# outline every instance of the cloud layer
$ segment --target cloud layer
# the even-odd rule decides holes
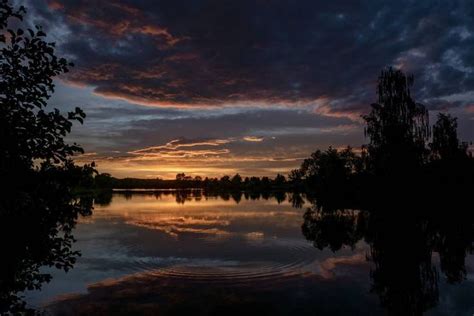
[[[76,63],[76,68],[61,80],[51,103],[62,109],[81,105],[88,115],[85,125],[75,130],[71,139],[83,145],[90,155],[79,158],[98,161],[101,169],[117,176],[162,177],[173,178],[176,172],[215,176],[239,172],[245,175],[273,175],[295,167],[316,148],[354,146],[365,143],[360,116],[376,98],[375,87],[377,76],[383,67],[393,65],[415,75],[414,97],[432,110],[448,110],[458,117],[461,139],[474,140],[474,3],[469,0],[439,1],[420,0],[381,1],[247,0],[233,1],[211,0],[194,1],[176,0],[145,1],[119,0],[88,1],[84,0],[18,0],[29,8],[29,22],[44,26],[50,38],[57,43],[58,51]]]
[[[77,68],[67,79],[74,83],[93,86],[98,94],[113,98],[120,98],[142,104],[168,106],[214,106],[234,104],[281,104],[298,105],[326,101],[326,112],[360,110],[373,99],[374,81],[381,68],[388,65],[398,66],[416,74],[419,96],[424,99],[435,99],[442,107],[454,103],[444,100],[446,96],[471,91],[474,86],[474,5],[471,1],[373,1],[321,1],[303,0],[296,3],[286,0],[258,1],[251,0],[233,1],[208,0],[202,1],[169,0],[159,1],[104,0],[99,2],[63,0],[32,3],[41,18],[55,21],[54,25],[62,28],[61,49],[75,59]]]

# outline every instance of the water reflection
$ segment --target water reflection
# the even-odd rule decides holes
[[[53,280],[40,291],[26,292],[27,300],[30,305],[58,315],[176,314],[189,313],[204,315],[223,314],[240,314],[250,311],[264,315],[315,314],[365,315],[370,314],[417,315],[427,311],[433,314],[471,314],[474,308],[469,296],[474,288],[472,273],[474,265],[472,260],[473,218],[465,212],[447,217],[441,210],[448,206],[437,203],[419,205],[394,201],[382,204],[374,203],[364,207],[352,208],[344,202],[323,203],[311,196],[289,193],[209,195],[197,190],[188,191],[122,192],[96,198],[94,215],[81,218],[74,234],[78,241],[73,250],[81,250],[82,256],[67,274],[52,271]]]
[[[72,232],[79,216],[86,216],[91,214],[92,199],[86,197],[76,198],[72,203],[69,199],[68,191],[61,192],[57,186],[54,191],[49,192],[63,193],[63,198],[59,198],[45,194],[39,194],[40,198],[33,195],[24,195],[20,205],[8,204],[13,198],[3,200],[0,209],[0,248],[2,252],[2,257],[0,261],[0,315],[32,315],[37,313],[27,305],[22,294],[26,290],[40,290],[44,284],[50,282],[53,274],[45,271],[43,267],[52,267],[66,271],[70,270],[74,265],[80,253],[71,247],[75,240]]]
[[[214,198],[219,198],[224,201],[229,201],[231,200],[238,204],[242,199],[255,201],[256,200],[265,199],[263,200],[275,199],[278,204],[284,203],[287,199],[288,195],[290,194],[290,200],[293,195],[301,200],[301,203],[304,203],[301,194],[290,193],[282,191],[212,191],[206,192],[201,189],[163,190],[135,189],[116,189],[114,191],[116,195],[122,195],[127,199],[131,199],[133,195],[138,195],[142,194],[147,195],[152,195],[159,199],[163,196],[174,196],[177,204],[183,204],[187,201],[200,201],[203,199],[207,200]],[[102,205],[106,205],[110,203],[112,195],[104,195],[100,196],[100,200],[95,201]],[[102,200],[107,203],[104,204]]]
[[[344,246],[354,247],[360,240],[364,240],[370,247],[366,258],[373,263],[370,273],[371,291],[377,294],[389,314],[398,315],[420,315],[438,305],[440,293],[439,285],[441,272],[448,284],[460,283],[466,279],[467,275],[465,263],[468,254],[472,254],[474,235],[474,214],[466,209],[461,196],[448,198],[444,195],[441,199],[433,197],[429,201],[392,199],[386,197],[378,199],[374,198],[364,211],[356,211],[332,204],[326,205],[317,202],[305,212],[302,230],[305,237],[312,242],[315,247],[321,250],[328,248],[336,252]],[[439,269],[434,261],[439,257]]]

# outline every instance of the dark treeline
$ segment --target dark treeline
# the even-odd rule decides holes
[[[324,151],[318,150],[302,163],[300,168],[292,171],[288,180],[296,188],[303,188],[311,194],[317,194],[319,198],[331,200],[335,195],[346,201],[366,201],[375,195],[386,194],[404,194],[406,199],[412,195],[416,197],[425,194],[435,195],[439,194],[444,195],[446,190],[455,190],[467,194],[474,187],[474,159],[468,149],[468,143],[460,141],[457,134],[457,119],[448,114],[439,113],[434,125],[430,127],[428,110],[421,104],[414,101],[411,96],[410,89],[413,83],[413,77],[407,76],[401,71],[389,68],[381,72],[377,90],[379,97],[378,102],[373,104],[371,112],[362,118],[366,121],[365,133],[370,142],[357,151],[349,147],[343,150],[337,150],[331,147]]]
[[[238,174],[231,176],[224,176],[220,178],[202,178],[198,176],[195,177],[187,176],[183,173],[177,175],[175,180],[151,179],[144,179],[130,178],[118,179],[111,176],[110,174],[103,173],[96,176],[94,181],[97,188],[134,189],[191,189],[189,188],[202,189],[208,191],[260,191],[287,190],[291,189],[291,184],[286,180],[285,176],[278,174],[275,178],[263,177],[242,177]]]

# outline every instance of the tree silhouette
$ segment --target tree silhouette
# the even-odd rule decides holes
[[[364,174],[365,170],[365,155],[356,155],[350,146],[342,150],[338,150],[330,147],[325,151],[317,150],[308,158],[304,160],[299,169],[294,170],[290,173],[289,178],[294,190],[300,190],[302,186],[311,195],[317,194],[319,199],[332,200],[336,201],[341,197],[347,200],[349,196],[354,197],[357,193],[359,185],[357,183],[356,178]]]
[[[1,0],[0,5],[0,140],[0,178],[2,182],[0,201],[0,248],[3,252],[0,264],[0,314],[31,314],[35,312],[28,309],[18,293],[28,289],[39,289],[42,283],[49,281],[52,276],[40,272],[41,266],[53,266],[66,270],[70,269],[74,263],[78,253],[70,248],[74,240],[72,232],[78,216],[90,214],[92,206],[92,199],[85,197],[79,197],[75,192],[78,187],[92,184],[95,171],[94,165],[76,166],[71,159],[72,154],[83,152],[79,145],[66,143],[64,138],[70,131],[74,121],[82,122],[85,115],[79,107],[63,116],[57,108],[50,112],[46,111],[47,102],[54,90],[53,77],[68,71],[71,65],[64,59],[56,56],[54,43],[47,43],[41,28],[9,30],[8,25],[12,19],[21,20],[26,12],[24,6],[16,10],[7,0]]]
[[[240,187],[242,183],[242,178],[239,174],[235,174],[231,179],[232,186],[235,188],[240,189]]]
[[[372,112],[364,117],[367,124],[366,134],[371,139],[366,152],[364,147],[359,157],[350,150],[340,151],[330,148],[326,151],[317,150],[290,175],[292,183],[305,183],[307,200],[313,204],[303,215],[302,233],[316,248],[337,251],[344,246],[353,247],[362,238],[371,247],[367,257],[372,263],[371,277],[372,288],[390,315],[420,315],[438,303],[439,290],[438,285],[439,273],[432,261],[432,252],[438,252],[440,259],[440,268],[449,283],[461,282],[466,276],[465,260],[468,253],[472,253],[474,219],[473,214],[465,209],[466,200],[474,186],[474,161],[467,152],[467,145],[458,140],[456,119],[447,114],[439,114],[433,129],[433,137],[428,149],[426,145],[431,133],[426,108],[412,99],[410,89],[413,84],[413,77],[407,76],[400,71],[388,68],[380,75],[377,90],[379,97],[378,103],[372,104]],[[302,203],[293,203],[300,208]]]
[[[53,77],[68,71],[71,65],[63,58],[58,58],[54,53],[54,43],[49,43],[44,40],[45,35],[40,28],[36,30],[16,30],[6,29],[9,17],[21,19],[24,8],[16,11],[6,2],[2,1],[0,9],[2,19],[0,23],[4,35],[0,36],[1,49],[0,60],[1,77],[0,82],[0,102],[2,106],[0,110],[0,131],[2,139],[0,150],[2,154],[0,160],[0,166],[3,172],[20,168],[31,168],[34,160],[38,159],[46,163],[60,163],[66,161],[70,155],[83,151],[77,144],[70,145],[64,142],[64,136],[71,131],[73,121],[82,122],[85,116],[84,112],[78,108],[64,116],[56,108],[51,112],[46,112],[45,108],[48,100],[54,90]]]
[[[378,102],[371,105],[372,109],[369,115],[362,116],[367,123],[366,134],[370,140],[368,151],[372,169],[377,174],[396,174],[402,171],[412,170],[422,165],[426,156],[425,143],[430,135],[428,112],[424,105],[416,102],[412,99],[410,89],[414,81],[413,76],[407,76],[402,71],[390,68],[383,70],[379,78],[377,88]]]
[[[285,176],[281,175],[282,174],[277,174],[277,175],[274,180],[274,184],[278,187],[282,187],[286,184],[286,180]]]
[[[458,138],[457,131],[457,119],[448,114],[439,113],[437,121],[433,127],[433,137],[430,145],[432,157],[434,160],[438,159],[446,161],[451,161],[455,159],[467,156],[467,144],[461,143]]]

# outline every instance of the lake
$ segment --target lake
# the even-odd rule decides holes
[[[93,215],[81,218],[74,232],[77,241],[73,247],[83,253],[69,273],[51,268],[44,271],[52,273],[53,279],[40,290],[25,293],[29,305],[59,315],[115,315],[119,314],[150,315],[161,314],[234,315],[246,313],[268,315],[382,315],[387,314],[470,315],[474,314],[474,258],[472,254],[472,239],[459,241],[459,228],[455,229],[456,249],[441,249],[437,240],[449,240],[448,228],[426,222],[406,224],[388,237],[383,237],[391,228],[372,229],[373,216],[351,209],[330,213],[318,212],[313,205],[303,198],[289,194],[204,196],[198,190],[186,193],[144,191],[131,193],[122,192],[114,193],[110,201],[96,202]],[[385,220],[377,219],[377,227],[383,227]],[[397,219],[390,219],[390,227],[398,225]]]

